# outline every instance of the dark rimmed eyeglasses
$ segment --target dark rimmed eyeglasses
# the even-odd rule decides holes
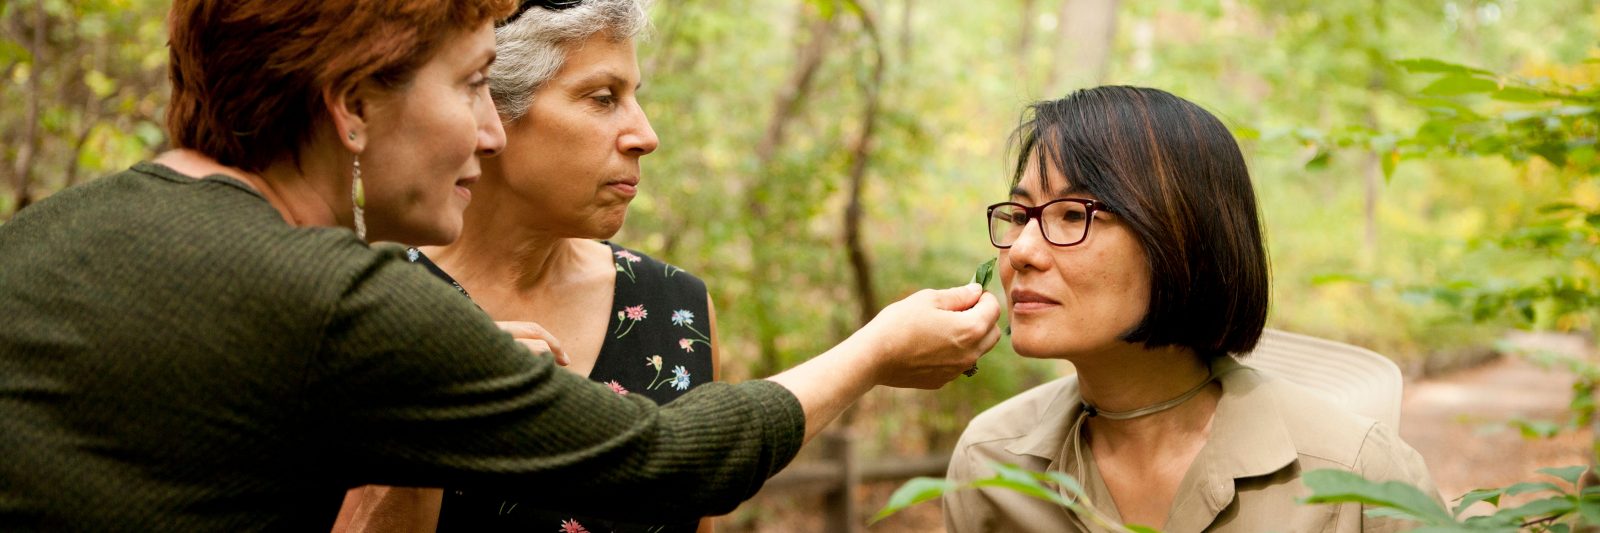
[[[519,3],[518,8],[513,14],[497,23],[496,27],[504,26],[514,21],[531,8],[538,7],[550,10],[563,10],[579,6],[583,0],[524,0]]]
[[[1040,231],[1046,242],[1061,247],[1077,245],[1086,240],[1094,215],[1098,211],[1112,212],[1105,205],[1095,200],[1076,198],[1063,198],[1032,207],[1012,202],[1001,202],[987,207],[987,223],[991,244],[997,248],[1006,249],[1015,244],[1030,221],[1037,220]]]

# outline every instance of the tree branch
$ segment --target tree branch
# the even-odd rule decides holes
[[[857,0],[847,0],[855,9],[872,44],[873,67],[871,80],[863,87],[866,99],[861,118],[861,130],[850,149],[849,202],[844,214],[844,237],[854,277],[859,309],[859,323],[863,325],[872,319],[879,308],[872,273],[871,261],[862,239],[860,226],[864,216],[862,197],[867,172],[870,165],[872,145],[881,104],[881,92],[886,66],[884,47],[872,14]]]
[[[15,197],[13,212],[19,211],[31,204],[33,200],[30,188],[37,150],[40,143],[40,134],[38,126],[42,91],[40,85],[42,70],[47,61],[43,59],[46,27],[48,20],[42,2],[35,2],[33,11],[34,19],[33,33],[27,47],[31,57],[31,68],[29,74],[27,100],[27,113],[24,125],[26,129],[15,164],[13,193]]]

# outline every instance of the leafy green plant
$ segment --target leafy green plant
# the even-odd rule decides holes
[[[1414,132],[1403,134],[1353,127],[1334,134],[1307,132],[1301,137],[1324,151],[1348,147],[1374,151],[1380,156],[1385,179],[1392,177],[1401,161],[1458,157],[1502,159],[1527,171],[1551,175],[1558,183],[1559,192],[1526,207],[1506,205],[1508,226],[1499,226],[1474,243],[1475,248],[1518,260],[1525,274],[1515,277],[1504,274],[1471,276],[1403,288],[1407,295],[1435,300],[1463,309],[1479,322],[1505,316],[1526,327],[1563,329],[1592,328],[1600,320],[1600,200],[1594,199],[1600,168],[1596,139],[1600,129],[1600,84],[1575,86],[1548,79],[1527,79],[1429,58],[1397,61],[1397,65],[1414,74],[1435,77],[1411,99],[1427,116]],[[1591,59],[1589,68],[1600,68],[1600,59]],[[1368,280],[1386,285],[1390,280]]]
[[[1404,289],[1408,293],[1466,310],[1477,323],[1505,316],[1524,327],[1566,329],[1592,328],[1600,311],[1600,201],[1575,192],[1595,190],[1600,164],[1595,144],[1600,127],[1600,85],[1574,86],[1547,79],[1527,79],[1432,59],[1412,59],[1396,63],[1411,73],[1435,76],[1413,99],[1429,117],[1412,135],[1396,135],[1357,128],[1318,144],[1369,149],[1381,154],[1385,179],[1392,177],[1401,160],[1448,157],[1500,158],[1526,170],[1542,161],[1564,192],[1533,208],[1514,213],[1510,223],[1474,245],[1518,258],[1532,276],[1463,278]],[[1474,490],[1461,498],[1449,514],[1413,487],[1395,482],[1376,483],[1342,471],[1308,471],[1304,480],[1313,493],[1306,503],[1358,502],[1373,508],[1368,514],[1416,520],[1424,531],[1568,531],[1600,525],[1600,487],[1580,487],[1587,466],[1539,469],[1567,483],[1572,489],[1547,481],[1522,482],[1507,487]],[[1580,359],[1545,353],[1524,355],[1547,367],[1561,367],[1576,375],[1567,423],[1521,419],[1509,421],[1527,437],[1537,438],[1587,426],[1593,418],[1600,367]],[[1502,496],[1549,494],[1515,507],[1499,509]],[[1497,508],[1495,514],[1461,519],[1462,512],[1481,501]]]
[[[920,477],[910,480],[893,493],[885,507],[876,514],[872,521],[877,522],[911,506],[931,500],[953,491],[989,487],[1005,489],[1057,504],[1070,510],[1078,516],[1103,528],[1118,532],[1155,533],[1156,529],[1135,525],[1120,525],[1092,508],[1079,502],[1087,501],[1087,495],[1079,482],[1073,477],[1061,472],[1035,472],[1013,465],[989,463],[990,468],[996,472],[996,476],[963,484],[940,478]],[[1063,496],[1062,491],[1069,493],[1071,497]]]
[[[1491,532],[1524,530],[1538,532],[1567,532],[1577,530],[1579,526],[1600,524],[1600,487],[1580,488],[1580,479],[1588,468],[1582,465],[1562,468],[1545,468],[1537,471],[1565,482],[1567,486],[1547,481],[1524,482],[1501,488],[1474,490],[1459,498],[1453,510],[1448,511],[1415,487],[1399,482],[1372,482],[1352,473],[1338,470],[1319,470],[1307,472],[1302,479],[1313,494],[1304,501],[1312,504],[1359,503],[1369,508],[1367,515],[1405,519],[1418,522],[1421,527],[1414,530],[1432,533],[1461,532]],[[1501,497],[1543,493],[1550,495],[1514,507],[1500,508]],[[1468,508],[1480,501],[1497,508],[1492,515],[1462,517]]]

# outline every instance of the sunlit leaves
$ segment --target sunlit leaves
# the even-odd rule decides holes
[[[1430,498],[1411,486],[1396,482],[1373,482],[1353,473],[1337,470],[1318,470],[1305,473],[1303,480],[1312,493],[1306,503],[1360,503],[1369,508],[1367,516],[1382,516],[1412,520],[1419,526],[1415,531],[1487,532],[1523,530],[1541,532],[1569,531],[1575,524],[1590,523],[1600,515],[1600,495],[1593,491],[1570,492],[1565,488],[1550,482],[1524,482],[1501,488],[1473,490],[1460,498],[1453,510],[1447,512]],[[1540,473],[1557,477],[1576,487],[1577,481],[1588,468],[1583,466],[1540,469]],[[1462,519],[1462,513],[1479,502],[1497,508],[1493,514]],[[1544,496],[1512,507],[1500,508],[1504,497],[1527,495]]]

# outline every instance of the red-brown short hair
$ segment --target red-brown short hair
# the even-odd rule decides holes
[[[313,125],[325,110],[324,89],[341,92],[368,78],[393,86],[403,85],[429,59],[442,41],[486,22],[507,16],[515,9],[516,0],[175,0],[170,14],[169,73],[173,87],[165,121],[175,147],[197,150],[225,165],[258,172],[280,157],[293,156],[308,139]]]

